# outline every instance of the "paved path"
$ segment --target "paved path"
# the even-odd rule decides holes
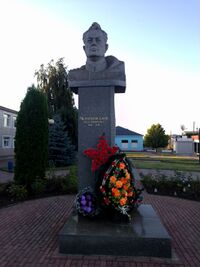
[[[27,266],[35,267],[39,266],[56,267],[64,266],[75,267],[161,267],[167,266],[186,267],[200,267],[200,203],[188,200],[180,199],[171,197],[150,195],[144,192],[144,203],[152,205],[159,215],[162,221],[172,237],[173,255],[173,259],[143,258],[145,257],[121,257],[105,256],[61,255],[58,251],[58,234],[69,216],[74,200],[74,195],[59,196],[28,201],[5,208],[0,209],[0,266],[10,267]]]
[[[12,181],[13,181],[14,175],[14,173],[4,171],[0,170],[0,183],[6,183]],[[51,177],[51,175],[55,175],[57,177],[61,177],[65,176],[69,174],[69,170],[55,170],[54,172],[50,174],[50,172],[48,172],[46,173],[47,177]]]

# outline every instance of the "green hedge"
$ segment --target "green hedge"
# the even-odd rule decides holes
[[[31,192],[27,189],[25,185],[18,184],[16,181],[4,184],[0,184],[0,206],[4,206],[10,204],[14,202],[23,201],[27,199],[37,198],[42,197],[54,195],[67,194],[77,194],[77,166],[69,166],[69,172],[66,176],[58,177],[55,176],[54,171],[48,178],[42,179],[35,179],[31,186],[32,189]]]
[[[183,198],[191,199],[200,201],[200,179],[195,180],[190,177],[186,177],[185,175],[179,172],[176,172],[174,176],[169,178],[163,175],[141,175],[141,181],[144,187],[148,193],[153,194],[175,196]]]

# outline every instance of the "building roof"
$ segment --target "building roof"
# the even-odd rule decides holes
[[[190,137],[190,136],[194,135],[198,135],[199,134],[199,130],[195,130],[197,131],[184,131],[186,135]]]
[[[122,127],[118,126],[116,128],[116,135],[136,135],[143,136],[143,135],[138,133]]]
[[[17,114],[18,112],[18,111],[11,109],[1,106],[0,105],[0,110],[2,110],[8,112]]]

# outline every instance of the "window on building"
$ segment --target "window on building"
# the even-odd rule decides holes
[[[128,140],[121,140],[121,148],[124,149],[128,149]]]
[[[3,115],[3,123],[4,127],[10,127],[11,123],[11,115],[6,113],[5,113]]]
[[[2,142],[2,147],[5,148],[11,148],[11,137],[9,136],[3,136],[2,139],[3,139]]]
[[[13,127],[16,128],[16,116],[14,116],[13,119]]]
[[[131,140],[131,148],[133,149],[137,148],[138,144],[138,140]]]

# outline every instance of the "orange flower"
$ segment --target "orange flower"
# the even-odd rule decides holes
[[[124,206],[126,204],[127,200],[127,198],[121,198],[120,201],[119,201],[121,206]]]
[[[126,178],[129,179],[130,179],[130,175],[127,171],[126,173]]]
[[[116,191],[115,192],[115,197],[119,197],[120,195],[120,191],[118,190]]]
[[[121,178],[121,182],[124,184],[128,183],[127,182],[126,178]]]
[[[112,188],[112,195],[115,197],[119,197],[120,195],[120,191],[118,189],[114,188]]]
[[[128,193],[128,197],[130,197],[134,195],[134,193],[135,192],[131,191],[129,192]]]
[[[117,189],[113,187],[111,190],[112,192],[112,196],[114,196]]]
[[[119,162],[119,167],[120,169],[124,169],[125,168],[125,164],[121,162],[120,164]]]
[[[113,185],[116,181],[116,177],[115,176],[111,176],[110,179],[110,181]]]
[[[119,188],[120,188],[124,185],[123,184],[121,181],[117,181],[116,183],[116,187]]]

